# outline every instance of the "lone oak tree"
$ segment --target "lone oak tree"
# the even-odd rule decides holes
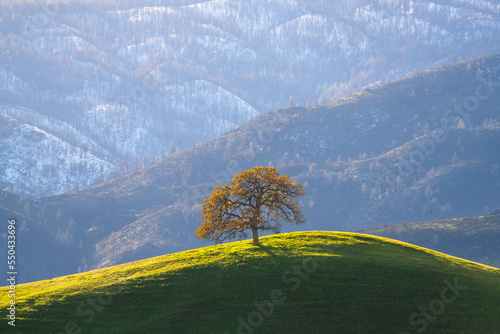
[[[201,218],[204,222],[196,232],[198,238],[214,241],[218,243],[237,237],[241,238],[246,237],[245,231],[252,230],[253,246],[259,246],[258,230],[280,232],[282,222],[300,224],[306,221],[296,198],[306,193],[303,186],[286,175],[279,175],[277,168],[265,167],[255,167],[235,175],[229,186],[216,186],[208,199],[203,200]]]

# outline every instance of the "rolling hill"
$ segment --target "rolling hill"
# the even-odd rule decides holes
[[[250,241],[241,241],[176,253],[90,272],[17,286],[16,333],[59,333],[64,331],[102,333],[329,333],[414,333],[418,332],[435,333],[494,334],[500,327],[500,270],[394,240],[360,234],[332,232],[299,232],[263,237],[261,247],[252,247]],[[0,328],[5,334],[9,332],[7,322],[2,320]],[[7,308],[7,298],[0,298],[0,308]],[[0,288],[3,297],[8,288]]]
[[[294,107],[264,114],[215,139],[169,156],[148,167],[97,186],[54,197],[32,200],[14,195],[8,210],[19,213],[19,221],[25,221],[26,241],[22,263],[27,267],[25,282],[67,274],[114,265],[168,253],[201,247],[202,243],[195,239],[194,232],[200,224],[201,201],[209,195],[215,185],[229,183],[234,174],[255,166],[273,166],[305,185],[307,193],[302,203],[307,220],[304,229],[352,231],[408,221],[423,221],[455,217],[484,215],[500,207],[500,153],[497,146],[500,141],[499,84],[500,55],[491,55],[429,71],[374,88],[367,89],[327,105],[311,107]],[[54,251],[59,247],[65,249],[56,260],[49,256],[41,263],[30,257]],[[40,228],[48,233],[48,249],[37,242],[35,231]]]
[[[493,214],[488,216],[476,217],[466,217],[432,221],[428,222],[412,222],[390,225],[362,231],[364,233],[395,239],[438,251],[454,256],[500,268],[500,214]]]

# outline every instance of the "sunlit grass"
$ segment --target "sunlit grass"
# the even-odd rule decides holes
[[[300,232],[261,237],[262,247],[254,247],[249,240],[218,245],[162,256],[94,271],[17,286],[17,333],[64,333],[66,326],[74,325],[84,333],[225,333],[236,333],[241,318],[248,322],[248,316],[257,310],[255,304],[270,299],[273,291],[281,291],[287,300],[281,305],[274,305],[272,315],[264,318],[262,324],[252,329],[257,333],[331,333],[333,328],[338,333],[398,333],[404,330],[413,333],[418,327],[411,326],[408,320],[410,315],[437,298],[445,287],[445,280],[452,282],[455,278],[467,288],[433,323],[429,323],[426,333],[440,333],[444,330],[460,330],[464,333],[493,333],[500,325],[500,270],[394,240],[351,233],[314,232]],[[5,310],[7,299],[3,297],[7,289],[1,288],[0,307]],[[8,329],[6,319],[0,326],[2,332]],[[466,321],[474,316],[475,322]]]

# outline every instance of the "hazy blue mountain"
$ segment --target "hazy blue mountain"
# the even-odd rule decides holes
[[[78,1],[59,1],[57,5],[46,5],[45,1],[2,2],[0,8],[0,185],[32,197],[42,197],[79,188],[139,169],[166,155],[216,137],[267,111],[289,106],[323,104],[368,86],[406,76],[416,71],[500,51],[500,7],[495,0],[456,0],[412,1],[406,0],[306,1],[279,0],[235,1],[112,1],[82,0]]]

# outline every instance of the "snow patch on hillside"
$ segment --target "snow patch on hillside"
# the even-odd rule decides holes
[[[240,124],[258,116],[259,112],[248,103],[243,100],[233,93],[219,86],[203,80],[198,80],[184,85],[174,85],[168,86],[162,89],[164,96],[163,102],[165,107],[172,112],[179,110],[190,113],[192,117],[200,118],[200,123],[203,127],[203,136],[211,135],[214,131],[219,135],[230,130]]]
[[[116,166],[100,159],[88,152],[83,151],[40,129],[26,124],[21,124],[11,117],[0,113],[0,120],[3,124],[8,123],[12,124],[10,136],[0,138],[0,181],[5,183],[12,184],[22,193],[33,196],[62,194],[66,191],[72,190],[91,185],[103,181],[115,171]]]

